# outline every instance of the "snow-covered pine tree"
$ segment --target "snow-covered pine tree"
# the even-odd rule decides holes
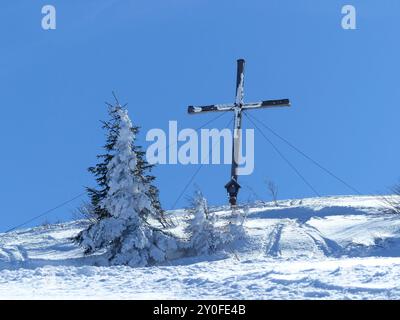
[[[188,245],[189,250],[191,254],[201,255],[213,253],[223,246],[223,244],[230,238],[225,234],[216,225],[216,218],[214,214],[210,212],[207,203],[207,201],[200,190],[196,190],[191,202],[191,207],[186,210],[192,216],[186,230],[190,235],[190,239]]]
[[[106,153],[97,156],[97,158],[103,160],[93,167],[89,167],[89,171],[96,177],[98,188],[87,188],[88,195],[90,199],[90,203],[89,208],[92,214],[100,219],[105,217],[109,217],[110,215],[101,203],[106,197],[109,187],[107,181],[107,166],[112,159],[116,142],[118,137],[120,118],[119,108],[122,108],[115,97],[116,102],[115,106],[108,104],[108,111],[110,119],[107,121],[102,121],[102,128],[107,131],[107,136],[106,143],[103,147]],[[145,153],[140,146],[132,143],[131,149],[135,152],[137,159],[137,164],[135,170],[135,174],[142,179],[144,183],[148,185],[146,192],[150,198],[154,209],[153,215],[161,224],[165,226],[164,210],[162,209],[159,198],[159,189],[153,185],[155,178],[150,172],[154,166],[148,163],[145,158]],[[139,132],[139,127],[132,125],[131,128],[134,138]]]
[[[133,266],[143,266],[166,259],[167,251],[175,248],[176,244],[172,236],[151,225],[147,219],[149,215],[158,215],[160,208],[158,198],[158,190],[150,184],[155,178],[144,174],[150,167],[145,160],[140,148],[134,145],[135,138],[138,128],[133,126],[126,111],[118,102],[115,106],[108,106],[111,119],[102,126],[108,130],[107,142],[105,146],[106,154],[98,156],[104,160],[88,170],[95,174],[100,189],[88,189],[92,207],[98,219],[85,230],[79,234],[77,240],[85,248],[87,253],[93,252],[102,249],[106,249],[106,254],[111,264],[127,264]]]

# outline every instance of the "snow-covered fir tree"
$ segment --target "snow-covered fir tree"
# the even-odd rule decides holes
[[[105,153],[97,156],[101,161],[93,167],[89,167],[89,171],[95,176],[98,186],[97,188],[87,188],[90,201],[88,208],[94,216],[100,218],[109,217],[110,215],[101,203],[105,198],[109,189],[107,175],[109,162],[112,160],[115,152],[115,147],[118,136],[121,119],[120,109],[123,109],[116,98],[116,106],[108,104],[108,111],[110,119],[107,121],[102,121],[103,127],[107,132],[107,138],[104,147]],[[136,166],[134,170],[136,175],[148,186],[146,193],[150,197],[154,210],[152,213],[156,219],[160,221],[163,225],[165,224],[164,213],[159,200],[159,193],[158,188],[153,185],[155,178],[150,172],[154,166],[149,164],[145,158],[145,153],[139,145],[132,143],[131,147],[136,156]],[[131,124],[131,131],[133,135],[133,141],[139,132],[139,127]]]
[[[112,119],[102,125],[108,131],[107,142],[105,146],[106,154],[98,156],[104,161],[89,169],[96,176],[99,189],[89,188],[88,192],[91,200],[91,207],[98,220],[79,234],[77,240],[85,248],[87,254],[105,248],[106,255],[111,264],[127,264],[133,266],[143,266],[163,261],[168,257],[168,251],[177,247],[174,238],[169,234],[149,223],[149,216],[155,216],[161,218],[162,211],[158,198],[158,191],[151,183],[155,178],[144,173],[152,167],[144,160],[144,154],[139,147],[135,146],[135,138],[138,128],[133,126],[126,110],[117,103],[114,107],[110,105],[109,113]]]
[[[229,241],[230,237],[223,229],[217,227],[217,220],[215,215],[208,209],[207,201],[200,190],[197,190],[191,200],[191,207],[187,209],[187,211],[191,217],[189,224],[186,231],[190,236],[189,242],[187,246],[189,249],[189,253],[197,255],[210,254],[221,248]]]

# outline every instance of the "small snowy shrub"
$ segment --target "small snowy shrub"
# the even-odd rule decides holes
[[[392,194],[393,195],[385,196],[381,196],[382,201],[383,205],[383,212],[386,213],[391,214],[395,214],[399,215],[400,213],[400,183],[394,185],[390,190]]]
[[[234,241],[236,240],[243,239],[246,235],[246,231],[244,226],[244,222],[248,214],[249,210],[249,206],[246,205],[243,209],[244,210],[237,210],[233,211],[233,215],[231,220],[228,226],[229,226],[229,233],[231,237],[230,241]]]
[[[207,205],[207,201],[198,189],[193,197],[191,207],[187,211],[191,217],[189,224],[186,230],[190,236],[187,246],[191,254],[200,255],[210,254],[215,252],[219,249],[222,249],[229,240],[229,237],[226,233],[223,228],[217,226],[217,220],[215,214],[211,213]]]

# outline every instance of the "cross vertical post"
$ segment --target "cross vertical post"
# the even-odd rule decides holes
[[[188,114],[194,114],[208,112],[219,112],[234,111],[233,141],[232,146],[232,153],[231,174],[230,181],[225,185],[231,206],[235,206],[237,202],[237,197],[239,190],[241,187],[238,181],[238,173],[239,161],[241,154],[241,149],[240,151],[242,134],[241,130],[242,126],[242,112],[246,110],[277,107],[289,107],[290,103],[289,99],[273,100],[266,100],[254,103],[244,103],[244,77],[245,59],[237,59],[236,95],[234,104],[221,104],[202,106],[188,106]]]
[[[236,201],[239,190],[241,187],[238,181],[237,169],[239,165],[240,150],[242,134],[241,135],[242,117],[242,112],[244,93],[244,74],[245,60],[240,58],[237,62],[236,94],[234,108],[234,123],[233,132],[232,153],[231,174],[231,178],[229,182],[225,186],[225,187],[229,196],[229,203],[232,205],[236,205]]]

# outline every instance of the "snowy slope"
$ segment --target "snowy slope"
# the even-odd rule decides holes
[[[322,198],[281,201],[277,207],[269,203],[259,203],[252,206],[245,223],[248,234],[246,238],[236,243],[219,255],[180,259],[161,266],[142,268],[118,267],[103,267],[101,255],[84,257],[81,249],[71,242],[70,238],[86,226],[84,221],[28,229],[0,235],[0,298],[83,298],[130,299],[134,298],[155,299],[161,298],[196,299],[303,299],[400,299],[400,217],[383,213],[381,199],[372,197],[328,197]],[[181,235],[185,217],[181,209],[171,213],[172,219],[180,224],[172,231]],[[221,206],[217,213],[221,220],[228,219],[232,212]]]

